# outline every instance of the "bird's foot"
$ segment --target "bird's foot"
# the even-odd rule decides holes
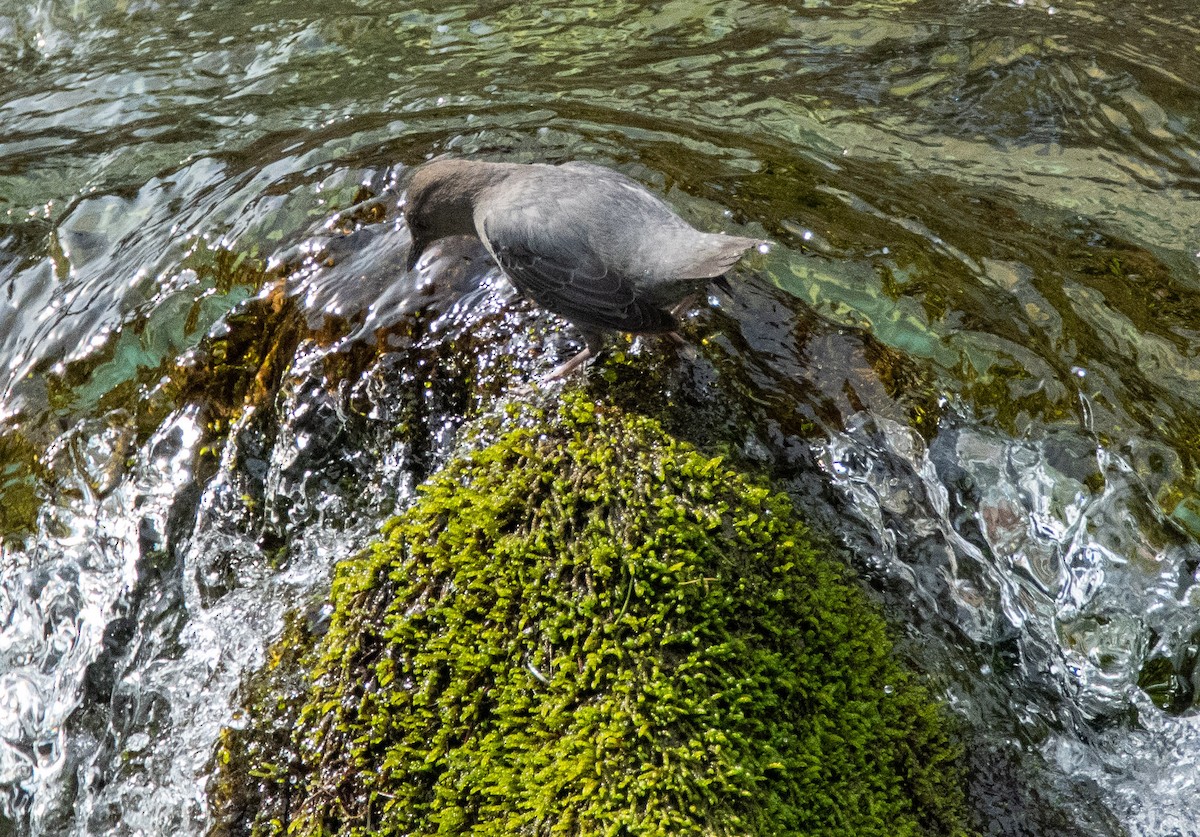
[[[670,312],[672,317],[678,320],[692,308],[696,303],[698,296],[694,294],[690,294],[675,305]]]
[[[557,367],[547,376],[547,380],[556,380],[564,378],[581,366],[593,356],[592,348],[585,348],[572,358]]]
[[[679,355],[686,360],[690,362],[694,362],[701,356],[696,346],[684,339],[676,332],[672,331],[667,333],[668,337],[678,346]]]

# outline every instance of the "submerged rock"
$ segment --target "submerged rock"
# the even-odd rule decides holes
[[[222,817],[216,833],[390,835],[460,834],[665,835],[903,835],[964,833],[961,784],[940,707],[896,660],[885,623],[846,570],[804,526],[786,497],[673,439],[654,421],[568,393],[547,415],[529,408],[478,434],[472,452],[460,455],[427,482],[417,503],[388,525],[379,543],[337,568],[331,625],[300,664],[294,631],[268,677],[285,688],[253,694],[259,714],[249,729],[226,735],[214,807]]]

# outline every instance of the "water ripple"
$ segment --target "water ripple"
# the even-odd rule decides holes
[[[518,161],[596,160],[646,182],[700,226],[769,236],[780,244],[718,304],[708,351],[775,422],[746,444],[763,461],[815,447],[840,500],[825,516],[846,526],[913,630],[938,635],[956,709],[997,734],[990,744],[1045,761],[1046,788],[1080,787],[1081,834],[1127,832],[1153,835],[1194,831],[1200,506],[1200,349],[1200,55],[1197,11],[1166,0],[1116,6],[1087,0],[932,0],[920,3],[617,2],[601,6],[481,4],[410,8],[369,0],[327,15],[301,0],[185,4],[44,1],[0,4],[0,370],[0,539],[0,800],[17,833],[195,833],[204,827],[204,764],[245,666],[254,665],[288,598],[302,599],[334,558],[353,550],[449,447],[465,407],[434,386],[470,373],[482,388],[504,385],[485,356],[469,369],[438,352],[439,340],[485,340],[530,375],[550,361],[530,345],[567,350],[572,333],[524,308],[479,252],[452,242],[407,276],[395,208],[406,167],[439,152]],[[133,412],[163,394],[163,368],[202,363],[195,346],[260,287],[218,287],[204,253],[266,257],[325,344],[298,348],[275,415],[247,415],[213,457],[194,448],[202,431],[196,412],[173,412],[161,427],[134,427]],[[331,395],[322,370],[368,348],[381,353],[359,382]],[[384,432],[420,405],[423,442],[398,443]],[[340,457],[330,452],[365,423],[377,433]]]

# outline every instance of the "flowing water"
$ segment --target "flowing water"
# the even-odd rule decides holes
[[[167,4],[144,0],[0,3],[0,834],[205,834],[212,754],[221,727],[239,724],[238,690],[292,612],[319,619],[330,564],[360,548],[448,453],[463,417],[520,393],[509,378],[537,378],[570,351],[571,330],[519,302],[477,252],[448,252],[418,276],[403,273],[406,236],[395,210],[405,168],[441,152],[515,161],[589,160],[616,167],[656,189],[699,226],[772,238],[773,251],[737,269],[735,293],[689,321],[690,336],[708,338],[698,357],[662,352],[682,369],[678,409],[731,385],[760,410],[742,448],[840,536],[900,627],[904,647],[971,729],[971,792],[986,834],[1200,835],[1200,11],[1183,2],[929,0],[404,4],[365,0],[332,8],[289,0]],[[243,409],[220,399],[222,376],[271,377],[225,362],[239,346],[279,383]],[[247,348],[245,333],[296,303],[308,329],[293,340]]]

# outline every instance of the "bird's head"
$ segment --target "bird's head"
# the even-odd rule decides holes
[[[407,187],[403,211],[412,239],[407,265],[409,270],[413,269],[426,248],[438,239],[456,235],[477,235],[474,220],[475,200],[483,182],[474,169],[479,165],[468,161],[447,159],[430,162],[416,169]]]

